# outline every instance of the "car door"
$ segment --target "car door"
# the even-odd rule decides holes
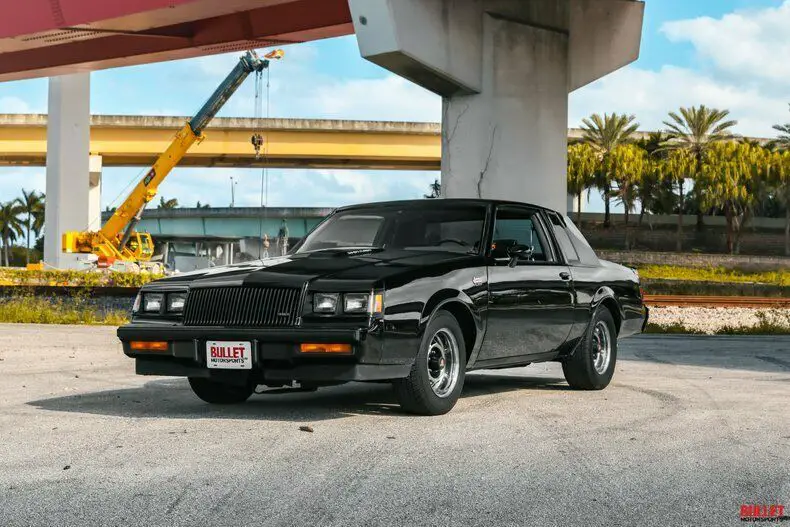
[[[541,214],[534,207],[498,206],[495,212],[492,241],[488,256],[488,273],[489,303],[487,313],[487,328],[484,343],[478,362],[484,365],[492,365],[523,362],[526,358],[552,353],[564,343],[573,325],[574,301],[570,271],[554,247]],[[513,263],[507,251],[515,245],[532,246],[532,253],[522,255]]]

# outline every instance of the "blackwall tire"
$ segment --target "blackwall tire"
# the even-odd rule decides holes
[[[591,323],[582,341],[572,356],[562,364],[565,379],[572,388],[582,390],[600,390],[609,385],[614,374],[617,355],[617,331],[612,313],[605,306],[599,306],[593,315]]]
[[[453,315],[445,311],[439,311],[429,324],[423,337],[420,348],[408,377],[394,382],[394,387],[397,398],[403,410],[420,415],[443,415],[453,408],[461,394],[465,378],[466,360],[466,350],[461,328]]]
[[[204,378],[191,377],[188,379],[192,391],[203,401],[213,404],[219,404],[223,405],[244,403],[254,392],[255,386],[249,384],[243,385],[227,384],[214,381]]]

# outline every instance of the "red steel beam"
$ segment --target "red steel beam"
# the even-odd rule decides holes
[[[347,0],[296,0],[223,15],[137,31],[120,31],[94,25],[71,29],[59,29],[66,32],[58,41],[44,47],[2,52],[0,46],[0,81],[62,74],[199,56],[286,43],[301,42],[350,34],[354,32]],[[148,4],[155,4],[164,0],[144,0]],[[116,20],[114,26],[122,26],[123,20]],[[48,2],[63,2],[67,0],[48,0]],[[171,5],[179,2],[167,0]]]

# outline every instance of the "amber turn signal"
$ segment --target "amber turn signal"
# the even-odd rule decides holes
[[[168,342],[162,341],[130,341],[130,349],[137,351],[168,351]]]
[[[301,353],[352,353],[352,348],[350,344],[340,344],[336,343],[332,344],[318,343],[302,343],[300,346]]]

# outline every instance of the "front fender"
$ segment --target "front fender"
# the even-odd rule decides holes
[[[485,331],[484,319],[474,302],[465,292],[448,289],[443,289],[434,294],[426,303],[421,318],[419,330],[419,338],[422,339],[426,329],[437,312],[443,309],[450,311],[457,319],[464,334],[467,349],[468,365],[473,364],[481,347]]]

